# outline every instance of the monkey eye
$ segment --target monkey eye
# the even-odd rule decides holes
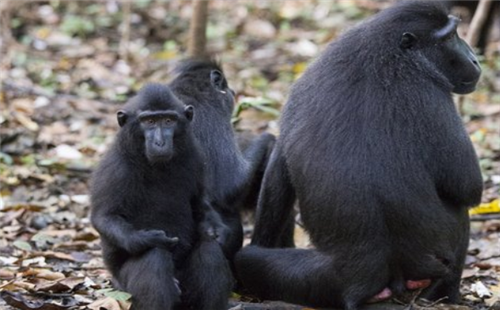
[[[178,119],[177,117],[173,115],[168,115],[170,116],[167,116],[163,118],[162,119],[162,123],[169,126],[175,124]]]
[[[148,118],[145,122],[147,123],[145,124],[151,125],[155,124],[155,120],[151,118]]]

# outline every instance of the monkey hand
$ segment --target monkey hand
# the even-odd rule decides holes
[[[138,231],[130,241],[129,252],[134,253],[140,253],[152,248],[158,247],[163,248],[169,250],[178,243],[179,239],[176,237],[168,237],[163,230],[143,230]]]
[[[214,211],[211,211],[206,213],[204,220],[200,224],[199,228],[201,237],[204,240],[216,240],[222,247],[229,238],[231,232],[228,226],[224,224],[222,219],[218,213]]]
[[[173,281],[177,292],[177,296],[178,295],[180,296],[182,293],[182,291],[180,287],[180,282],[177,278],[173,277]]]
[[[179,239],[178,237],[168,237],[165,232],[166,231],[160,230],[141,230],[142,233],[145,234],[146,238],[149,239],[150,244],[154,247],[158,247],[168,249],[170,249],[178,243]]]
[[[203,232],[202,232],[204,239],[212,239],[217,241],[221,246],[225,244],[228,239],[230,231],[228,227],[224,224],[220,223],[220,225],[214,225],[205,227]]]

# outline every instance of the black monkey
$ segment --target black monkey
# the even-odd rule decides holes
[[[265,299],[277,299],[318,307],[342,307],[351,310],[370,299],[380,300],[408,289],[425,288],[422,296],[434,300],[446,296],[448,303],[459,300],[459,283],[468,244],[469,222],[467,208],[481,202],[482,182],[477,157],[452,100],[452,93],[465,94],[474,91],[481,71],[476,58],[469,46],[456,35],[458,19],[449,15],[440,3],[425,1],[401,2],[380,13],[346,33],[328,46],[321,56],[311,65],[293,87],[281,119],[281,132],[266,169],[259,200],[257,221],[251,246],[242,249],[235,258],[237,276],[247,290]],[[296,198],[299,204],[302,220],[316,249],[312,250],[285,248],[276,249]]]
[[[215,310],[225,309],[232,284],[232,278],[228,263],[220,246],[212,235],[213,231],[222,231],[212,209],[204,200],[203,156],[192,131],[193,108],[176,98],[169,87],[156,84],[146,86],[117,113],[120,130],[115,141],[94,174],[91,188],[92,206],[91,221],[101,236],[104,261],[111,272],[118,287],[132,294],[132,309],[157,310],[172,309],[177,304],[183,308]]]
[[[264,133],[257,138],[247,147],[244,153],[241,152],[236,142],[231,120],[235,102],[234,93],[229,87],[223,72],[219,64],[212,60],[196,59],[190,59],[181,63],[177,69],[178,76],[169,84],[175,95],[186,104],[194,106],[197,112],[197,116],[193,121],[193,131],[201,146],[206,159],[205,170],[207,189],[206,193],[211,204],[222,217],[225,224],[230,227],[231,233],[223,245],[227,257],[231,259],[242,246],[243,234],[240,216],[240,209],[247,196],[252,194],[252,187],[260,183],[262,176],[261,171],[265,169],[270,151],[274,144],[275,140],[274,136],[268,133]]]

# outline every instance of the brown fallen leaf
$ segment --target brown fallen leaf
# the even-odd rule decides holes
[[[63,229],[65,230],[50,230],[44,231],[44,234],[53,237],[61,237],[68,236],[72,238],[74,238],[76,235],[77,234],[75,230],[67,229]]]
[[[50,301],[46,301],[37,299],[30,300],[21,294],[13,292],[5,291],[0,292],[0,297],[9,305],[22,310],[62,310],[71,308],[76,306],[77,304],[76,300],[66,301],[66,305],[57,304]]]
[[[73,258],[75,262],[81,263],[85,263],[90,261],[92,257],[87,253],[83,252],[72,252],[71,255]]]
[[[77,234],[74,238],[75,241],[93,241],[99,238],[99,237],[98,233],[94,230],[90,230],[88,231],[77,233]]]
[[[58,244],[55,247],[54,245],[54,249],[70,250],[74,250],[76,251],[81,250],[79,251],[88,249],[89,246],[89,242],[85,241],[77,241],[75,242],[65,242]]]
[[[50,251],[44,251],[42,252],[33,252],[32,257],[35,256],[42,256],[46,258],[53,258],[70,261],[75,261],[74,257],[71,255],[66,253]]]
[[[478,269],[479,268],[475,268],[471,269],[468,268],[463,270],[461,278],[464,279],[473,277],[477,275]]]
[[[5,280],[10,280],[15,278],[16,273],[13,271],[6,268],[0,268],[0,279]]]
[[[35,288],[35,284],[23,281],[13,281],[9,283],[7,284],[9,285],[2,286],[2,289],[7,290],[17,291],[21,289],[26,290],[32,290]]]
[[[34,113],[33,102],[33,100],[28,98],[20,98],[13,100],[11,103],[11,107],[16,111],[31,115]]]
[[[76,286],[84,284],[86,279],[84,278],[86,277],[70,277],[60,280],[59,282],[65,285],[71,289],[72,291]]]
[[[34,276],[35,277],[53,281],[65,279],[65,275],[62,273],[58,272],[54,272],[50,270],[46,269],[36,268],[31,268],[21,274],[24,277]]]
[[[492,308],[497,305],[500,306],[500,284],[492,286],[490,286],[489,289],[492,294],[492,297],[484,301],[489,307],[492,307],[489,309],[494,309],[496,308]]]
[[[23,126],[29,130],[35,132],[39,130],[39,125],[32,120],[31,119],[31,118],[23,114],[16,112],[12,112],[13,117]]]
[[[38,291],[48,292],[57,293],[67,292],[71,290],[70,287],[59,281],[42,281],[36,285],[35,290]]]
[[[6,212],[0,219],[0,225],[2,226],[6,226],[12,222],[14,220],[22,216],[25,211],[24,209],[18,209],[20,210],[15,210]]]
[[[39,282],[36,286],[36,291],[42,291],[56,293],[69,292],[74,290],[74,288],[85,283],[85,277],[73,277],[71,278],[65,278],[60,280]]]
[[[39,212],[45,209],[45,206],[41,204],[33,203],[25,202],[27,203],[17,203],[10,205],[6,206],[2,211],[4,212],[14,210],[19,210],[21,209],[34,212]]]

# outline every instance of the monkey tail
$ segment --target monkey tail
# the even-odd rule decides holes
[[[259,298],[271,300],[281,300],[293,303],[315,307],[341,307],[349,310],[357,309],[359,305],[384,289],[384,283],[388,283],[383,269],[376,266],[368,266],[360,272],[364,281],[356,281],[356,275],[343,274],[341,264],[334,263],[335,255],[315,250],[287,248],[263,248],[256,246],[247,246],[237,253],[235,258],[236,276],[245,293],[258,296]],[[352,270],[353,266],[345,266],[347,270]],[[371,280],[366,281],[367,277]]]

